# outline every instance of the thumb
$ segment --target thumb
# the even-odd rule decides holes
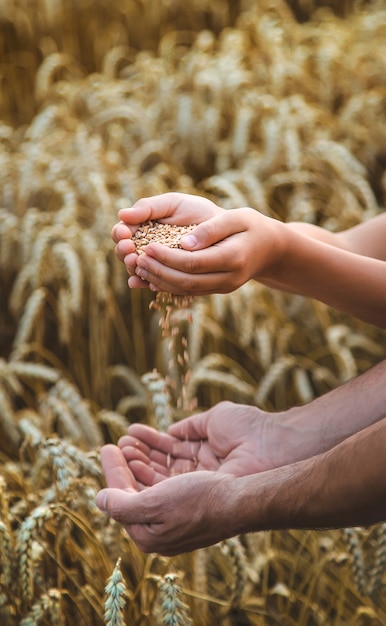
[[[238,218],[235,210],[229,210],[224,213],[215,216],[199,224],[188,234],[181,238],[180,244],[183,249],[192,251],[206,248],[244,229],[243,228]]]
[[[135,491],[126,492],[117,488],[106,488],[99,491],[96,497],[96,504],[99,509],[118,522],[125,524],[135,523],[139,521],[135,519],[132,510],[132,500],[135,495]]]

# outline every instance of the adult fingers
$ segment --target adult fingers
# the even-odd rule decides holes
[[[210,416],[210,410],[201,412],[180,420],[168,427],[168,434],[177,440],[182,441],[203,441],[208,439],[208,424]]]
[[[146,454],[149,454],[150,450],[158,450],[167,454],[172,452],[172,446],[176,439],[169,434],[160,432],[154,428],[140,423],[133,423],[128,428],[127,434],[121,437],[118,442],[119,447],[131,445],[140,449]]]
[[[102,466],[107,486],[113,488],[124,490],[128,490],[133,492],[137,491],[137,487],[135,479],[127,464],[126,460],[120,449],[116,445],[108,444],[101,448],[100,454]]]

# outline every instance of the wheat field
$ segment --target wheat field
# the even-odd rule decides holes
[[[226,0],[0,0],[0,622],[2,626],[132,625],[259,626],[385,626],[386,528],[382,525],[325,532],[273,532],[237,537],[203,550],[173,558],[142,554],[118,525],[108,519],[95,507],[95,495],[103,484],[98,451],[103,442],[116,442],[134,420],[164,428],[194,408],[204,409],[223,399],[253,404],[274,411],[310,401],[385,358],[385,332],[310,300],[277,292],[251,282],[232,294],[198,298],[172,313],[175,335],[172,342],[159,331],[160,313],[148,292],[128,291],[126,269],[116,260],[110,232],[119,211],[141,197],[173,190],[204,195],[226,208],[249,206],[278,219],[308,221],[332,230],[345,229],[386,209],[386,1]]]

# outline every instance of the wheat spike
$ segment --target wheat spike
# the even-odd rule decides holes
[[[296,363],[295,357],[291,355],[286,355],[281,357],[271,365],[267,372],[261,379],[254,397],[254,403],[258,406],[262,406],[266,400],[274,385],[280,380],[287,370],[291,369]]]
[[[121,412],[103,409],[98,412],[97,417],[98,422],[106,425],[112,432],[116,433],[118,437],[126,433],[129,423],[127,419]]]
[[[8,521],[8,524],[1,520],[0,521],[0,554],[1,572],[2,584],[6,588],[12,587],[14,574],[13,570],[14,560],[14,544],[13,535]],[[9,512],[8,515],[5,519],[9,519]]]
[[[221,542],[220,547],[223,553],[229,558],[232,569],[232,591],[230,599],[230,604],[232,607],[239,606],[244,592],[247,578],[247,559],[244,548],[241,543],[240,539],[238,537],[234,537]]]
[[[58,433],[73,443],[85,441],[83,433],[75,417],[65,401],[50,393],[45,396],[39,404],[39,409],[43,417],[46,430],[47,433],[50,427],[52,430],[56,429]]]
[[[12,351],[10,357],[10,361],[17,361],[25,344],[30,338],[34,328],[40,320],[46,297],[46,292],[44,288],[41,287],[34,290],[28,299],[21,319],[19,323],[16,335],[13,344]]]
[[[106,626],[125,626],[124,611],[126,604],[126,600],[127,592],[126,585],[121,572],[121,558],[118,558],[112,574],[109,578],[105,587],[105,610],[104,617]]]
[[[205,384],[225,389],[242,398],[246,402],[251,402],[255,394],[255,387],[251,385],[232,373],[208,369],[200,364],[200,361],[195,367],[190,376],[187,384],[186,395],[188,400],[193,400],[197,395],[198,388],[201,384]]]
[[[358,588],[359,592],[365,596],[367,583],[366,574],[365,559],[360,539],[360,529],[356,528],[348,528],[343,530],[348,546],[348,548],[352,558],[352,568],[354,580]]]
[[[75,468],[69,462],[68,456],[64,452],[65,448],[63,443],[59,440],[51,438],[46,440],[42,443],[42,448],[48,455],[52,462],[56,477],[56,485],[59,491],[66,491],[72,482],[76,475]]]
[[[300,367],[296,367],[293,371],[293,376],[294,386],[297,393],[300,399],[301,403],[305,404],[312,401],[314,399],[315,395],[314,391],[312,387],[308,373],[304,369]]]
[[[33,447],[40,445],[43,439],[43,433],[40,428],[41,416],[37,413],[29,409],[25,409],[18,412],[17,416],[18,420],[18,429],[22,432],[25,443],[27,440],[31,445]]]
[[[372,552],[372,565],[368,577],[367,588],[366,590],[368,595],[374,597],[379,590],[386,567],[386,524],[378,524],[376,530],[375,545]]]
[[[351,350],[347,345],[347,339],[350,334],[350,329],[346,326],[342,324],[336,324],[338,325],[333,325],[326,329],[326,338],[332,354],[336,357],[340,366],[339,371],[340,377],[342,381],[350,380],[352,378],[357,374],[357,364]]]
[[[21,378],[25,377],[29,379],[36,379],[46,383],[54,383],[58,381],[59,373],[52,367],[37,363],[11,360],[8,365],[9,372],[16,375]]]
[[[153,416],[154,422],[154,427],[164,432],[166,432],[172,421],[172,410],[168,388],[166,382],[156,370],[154,370],[142,376],[141,380],[147,389],[149,398],[149,416]]]
[[[19,560],[20,586],[21,594],[24,603],[28,605],[33,597],[33,591],[34,587],[33,582],[33,544],[36,535],[46,521],[52,517],[52,512],[50,508],[46,506],[38,506],[22,523],[17,535],[17,545]]]
[[[71,311],[76,314],[80,312],[82,301],[82,286],[83,280],[79,257],[71,245],[66,242],[57,242],[52,247],[52,252],[57,258],[63,266],[65,271],[65,276],[68,284],[70,296],[70,303]]]
[[[189,607],[181,600],[182,591],[178,581],[178,575],[174,573],[166,573],[163,579],[159,586],[160,596],[162,607],[163,624],[166,626],[190,626],[192,623]]]
[[[18,447],[20,443],[20,438],[14,418],[14,409],[10,398],[7,392],[1,384],[0,386],[0,424],[1,430],[6,439],[10,443],[14,446]]]
[[[67,53],[54,52],[44,59],[38,70],[35,81],[35,96],[38,102],[41,102],[45,100],[55,79],[55,73],[58,73],[58,70],[73,70],[75,69],[79,77],[80,73],[75,60]]]
[[[0,269],[14,266],[14,252],[17,239],[16,235],[17,233],[18,221],[16,217],[4,209],[0,209]]]
[[[100,430],[89,409],[86,401],[81,397],[79,392],[74,385],[64,379],[60,379],[51,392],[56,395],[68,405],[71,411],[76,418],[85,438],[88,442],[90,446],[95,447],[101,445],[102,437]]]

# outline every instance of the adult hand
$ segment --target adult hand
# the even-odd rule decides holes
[[[101,449],[101,459],[107,487],[98,493],[96,501],[98,507],[122,525],[140,549],[144,552],[156,552],[169,556],[214,544],[223,539],[238,534],[237,509],[233,504],[238,494],[233,477],[215,472],[197,472],[173,477],[140,492],[136,491],[135,482],[119,447],[109,444]]]
[[[119,212],[121,222],[113,228],[112,236],[117,245],[116,254],[125,264],[130,275],[129,287],[149,287],[156,291],[163,291],[179,294],[204,295],[212,293],[228,293],[235,290],[250,279],[261,274],[280,258],[282,251],[284,239],[281,235],[283,224],[250,208],[224,210],[209,200],[198,196],[176,193],[169,193],[158,196],[141,199],[130,209],[124,209]],[[138,257],[135,253],[135,247],[131,238],[139,224],[149,219],[179,225],[197,224],[196,228],[181,239],[182,250],[169,248],[159,243],[151,243],[146,248],[146,253]]]
[[[118,444],[140,487],[152,485],[174,475],[194,471],[207,470],[239,476],[262,472],[284,463],[287,459],[284,455],[287,448],[285,444],[284,418],[264,412],[256,407],[228,402],[221,402],[205,412],[199,413],[173,424],[164,434],[151,427],[136,422],[129,426],[127,435],[120,438]]]

